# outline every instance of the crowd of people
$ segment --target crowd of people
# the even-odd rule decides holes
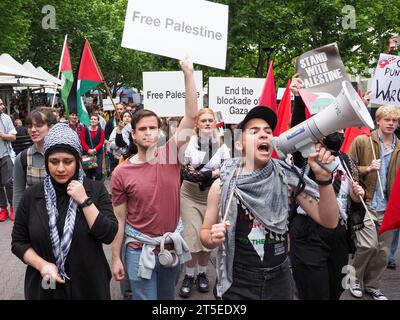
[[[0,221],[14,220],[12,235],[12,252],[26,264],[25,299],[110,299],[110,281],[112,276],[121,283],[121,290],[125,299],[144,300],[174,300],[177,294],[184,298],[191,298],[194,286],[201,294],[213,290],[216,299],[230,300],[245,299],[263,300],[267,299],[338,300],[343,292],[343,266],[350,265],[356,270],[356,276],[350,283],[350,293],[359,299],[366,293],[376,300],[388,300],[381,289],[381,279],[386,268],[395,268],[399,231],[378,234],[400,163],[400,142],[397,136],[400,117],[399,109],[392,106],[380,106],[375,113],[376,129],[370,137],[358,136],[347,154],[340,151],[344,132],[335,132],[316,143],[316,151],[305,159],[297,151],[291,158],[280,160],[273,158],[272,133],[277,123],[277,115],[267,106],[257,106],[250,110],[238,125],[229,126],[229,135],[222,136],[216,125],[216,116],[211,108],[198,108],[193,66],[187,59],[180,63],[185,81],[185,108],[183,118],[160,119],[153,111],[118,104],[112,117],[105,119],[95,110],[91,113],[89,127],[80,123],[76,114],[70,112],[68,120],[59,119],[53,109],[45,107],[35,108],[26,118],[27,133],[34,143],[15,158],[11,144],[22,131],[20,122],[14,126],[0,99]],[[290,88],[294,96],[292,127],[305,120],[305,105],[298,93],[304,82],[295,74]],[[210,283],[208,266],[211,252],[216,249],[216,283]],[[108,265],[102,244],[112,244],[112,262]],[[336,159],[340,164],[332,173],[323,167]],[[103,181],[106,175],[111,176],[109,191],[105,187]],[[82,159],[92,158],[90,167]],[[181,270],[185,275],[179,284]]]

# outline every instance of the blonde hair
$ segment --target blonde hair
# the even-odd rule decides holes
[[[197,136],[198,134],[199,136],[199,127],[198,129],[197,124],[200,118],[203,114],[207,114],[207,113],[213,116],[214,120],[215,123],[216,121],[216,119],[215,114],[213,110],[209,108],[201,108],[198,112],[198,113],[195,119],[195,125],[196,123],[194,130]]]
[[[399,108],[392,105],[389,105],[385,106],[380,106],[377,110],[375,116],[376,121],[378,121],[383,118],[387,117],[395,120],[399,120],[400,118],[400,112]]]

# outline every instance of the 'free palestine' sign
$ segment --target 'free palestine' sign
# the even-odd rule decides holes
[[[124,47],[152,53],[177,59],[189,58],[192,62],[225,70],[226,59],[228,24],[228,6],[203,0],[129,0],[126,14],[124,31],[121,45]]]

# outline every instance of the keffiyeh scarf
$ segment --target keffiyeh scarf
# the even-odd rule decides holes
[[[56,262],[57,267],[60,275],[65,278],[70,279],[66,273],[65,268],[65,264],[70,248],[75,225],[76,211],[78,205],[72,198],[70,198],[63,230],[62,238],[60,239],[57,227],[57,222],[59,215],[57,207],[57,196],[53,184],[52,184],[50,175],[46,175],[44,182],[44,191],[46,207],[49,217],[49,222],[50,234],[52,249]],[[79,167],[78,181],[83,184],[84,171]]]

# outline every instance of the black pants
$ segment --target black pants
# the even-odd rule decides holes
[[[0,207],[6,209],[7,209],[8,203],[12,206],[13,190],[13,163],[10,156],[6,156],[0,159]],[[5,193],[4,191],[5,188]]]
[[[290,227],[290,255],[294,278],[300,300],[338,300],[344,290],[342,283],[342,279],[346,274],[342,273],[342,268],[348,264],[349,250],[346,228],[339,223],[336,229],[328,229],[319,225],[308,216],[297,214],[293,220]]]
[[[283,264],[272,269],[249,268],[234,264],[233,269],[233,282],[230,288],[222,295],[222,300],[292,300],[293,298],[292,278],[289,266],[288,260],[287,258]]]

